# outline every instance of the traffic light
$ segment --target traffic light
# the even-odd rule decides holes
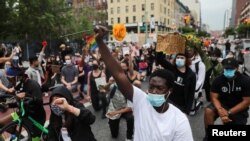
[[[246,18],[244,21],[244,23],[249,24],[250,24],[250,18]]]
[[[184,18],[184,23],[187,25],[191,24],[190,23],[190,16],[189,15],[185,15]]]

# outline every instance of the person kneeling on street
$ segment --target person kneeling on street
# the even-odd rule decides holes
[[[49,141],[58,141],[62,140],[66,141],[78,141],[83,139],[87,141],[96,141],[96,140],[91,130],[91,129],[90,125],[94,123],[95,121],[95,117],[89,110],[84,107],[84,105],[73,100],[73,98],[70,92],[66,87],[62,86],[61,86],[54,89],[50,98],[50,107],[51,111],[50,122],[48,129],[49,129],[49,136],[48,134]]]

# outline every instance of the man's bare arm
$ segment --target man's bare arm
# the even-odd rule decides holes
[[[103,41],[103,37],[105,33],[104,32],[105,29],[101,27],[95,29],[96,35],[96,40],[99,47],[99,50],[104,62],[106,66],[109,70],[111,73],[117,84],[119,89],[126,98],[132,101],[133,97],[133,89],[132,85],[129,81],[123,70],[120,65],[112,56],[109,50],[106,45]]]

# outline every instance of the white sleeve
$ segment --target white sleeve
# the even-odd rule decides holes
[[[182,120],[184,121],[180,123],[177,127],[176,132],[174,136],[173,141],[193,141],[193,137],[192,132],[188,119],[184,119],[186,120]]]
[[[201,90],[204,82],[205,80],[206,69],[204,63],[201,61],[199,64],[198,81],[197,79],[196,86],[196,91]]]

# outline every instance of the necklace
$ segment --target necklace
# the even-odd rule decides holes
[[[167,102],[165,102],[161,111],[161,113],[162,113],[165,107],[166,103]]]

